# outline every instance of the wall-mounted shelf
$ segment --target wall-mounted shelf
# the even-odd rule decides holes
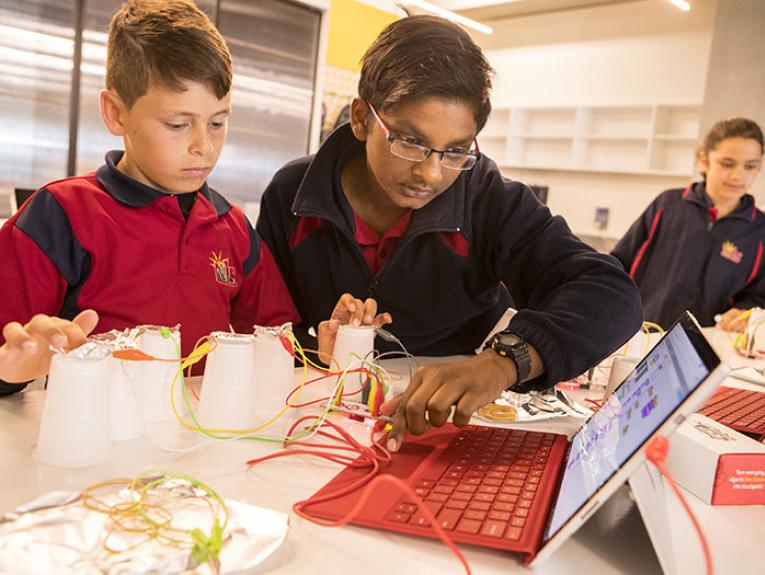
[[[498,107],[494,109],[485,129],[479,136],[480,148],[502,167],[519,169],[571,171],[687,177],[692,174],[695,147],[697,142],[701,109],[699,105],[622,105],[614,106],[528,107]]]

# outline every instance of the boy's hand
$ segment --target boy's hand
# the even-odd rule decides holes
[[[390,313],[377,314],[377,304],[376,300],[369,298],[362,302],[360,299],[354,298],[351,294],[345,293],[339,299],[333,311],[330,319],[320,323],[318,327],[318,339],[319,357],[322,362],[329,363],[337,334],[340,325],[352,324],[356,326],[365,325],[373,325],[377,327],[393,322]]]
[[[747,310],[743,310],[736,308],[731,308],[720,316],[719,320],[716,327],[717,327],[726,331],[741,331],[747,328],[748,317],[740,317]]]
[[[85,310],[71,321],[40,314],[35,316],[25,325],[15,322],[7,323],[3,329],[5,344],[0,347],[0,379],[10,383],[23,383],[44,375],[48,373],[53,352],[49,348],[73,349],[83,344],[98,322],[98,314],[92,310]]]
[[[482,406],[492,402],[506,389],[516,382],[516,368],[513,362],[499,356],[490,349],[474,357],[446,364],[427,365],[419,368],[403,394],[385,402],[382,406],[382,413],[394,416],[393,427],[390,433],[387,446],[390,452],[398,451],[407,432],[420,436],[430,424],[439,427],[445,424],[454,406],[453,423],[460,428],[467,425],[473,413]]]

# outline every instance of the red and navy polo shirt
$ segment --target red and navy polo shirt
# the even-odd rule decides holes
[[[83,309],[95,309],[101,318],[95,332],[131,327],[138,324],[181,325],[183,353],[187,355],[199,338],[215,330],[250,332],[253,325],[274,325],[300,319],[271,254],[239,207],[233,206],[217,192],[203,184],[186,220],[174,195],[163,193],[132,179],[116,168],[123,153],[112,151],[106,155],[106,164],[95,172],[50,183],[36,192],[0,231],[0,300],[6,303],[0,309],[0,325],[13,321],[26,322],[39,312],[71,319]]]

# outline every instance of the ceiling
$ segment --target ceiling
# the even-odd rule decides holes
[[[475,20],[484,21],[515,17],[541,13],[583,8],[601,5],[632,2],[640,0],[428,0],[432,3],[456,12]]]

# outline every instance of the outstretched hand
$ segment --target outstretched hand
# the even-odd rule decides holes
[[[87,337],[95,328],[98,322],[98,314],[92,310],[84,310],[71,321],[56,317],[39,314],[23,325],[17,322],[12,322],[5,325],[3,329],[5,344],[0,347],[0,379],[10,383],[23,383],[48,374],[53,353],[51,347],[59,349],[73,349],[84,343]]]
[[[429,425],[440,426],[445,425],[454,407],[453,422],[458,428],[467,425],[473,413],[481,407],[497,399],[503,391],[515,383],[517,375],[515,364],[490,350],[486,350],[477,356],[447,364],[427,365],[418,369],[404,393],[384,403],[381,409],[384,414],[393,416],[393,428],[390,433],[387,446],[390,452],[398,451],[407,432],[417,435],[422,434]]]
[[[377,304],[376,300],[369,298],[363,301],[354,297],[350,293],[345,293],[339,299],[329,319],[321,322],[318,327],[318,343],[319,357],[323,363],[329,363],[339,327],[348,324],[357,326],[366,325],[371,325],[378,327],[392,322],[392,316],[388,313],[377,314]]]

